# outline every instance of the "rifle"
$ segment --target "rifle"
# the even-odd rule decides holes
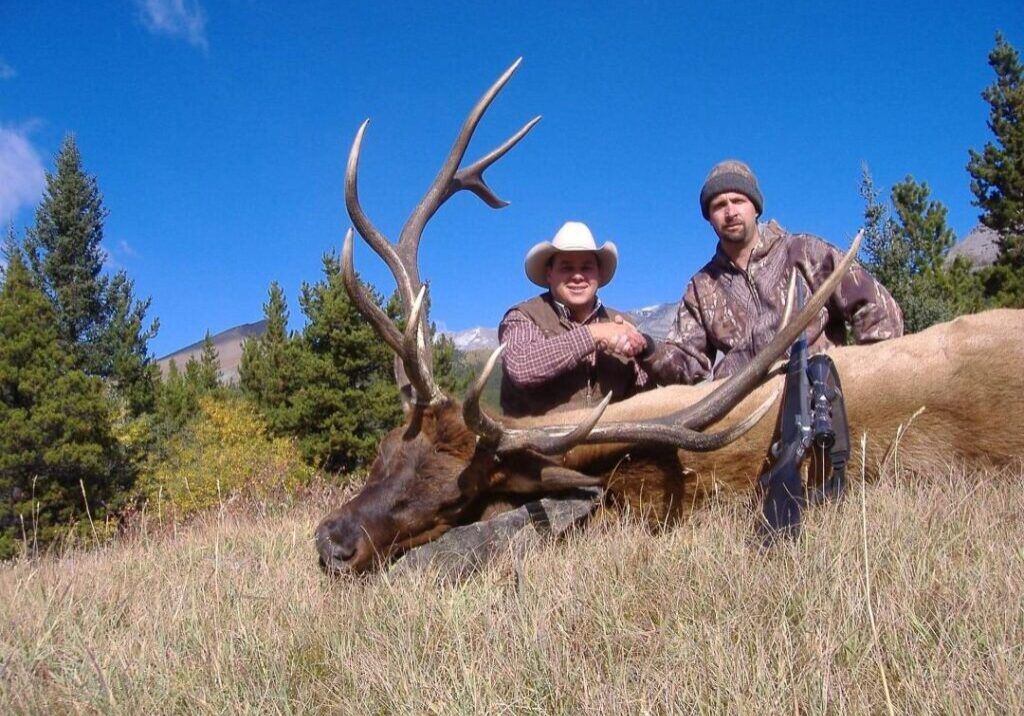
[[[763,533],[767,544],[779,536],[796,537],[799,533],[802,508],[809,502],[814,504],[841,497],[845,488],[845,469],[849,454],[849,439],[845,408],[839,375],[831,358],[822,354],[808,358],[807,334],[803,333],[795,340],[790,352],[780,413],[779,440],[773,444],[771,451],[776,460],[759,481],[764,493],[763,512]],[[810,457],[812,461],[809,491],[805,490],[802,474],[804,463]],[[804,301],[804,284],[797,280],[797,304],[802,305]]]

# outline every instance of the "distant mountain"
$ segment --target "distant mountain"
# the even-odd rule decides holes
[[[238,367],[241,359],[242,345],[246,339],[258,337],[265,333],[267,321],[263,320],[257,322],[235,326],[210,337],[218,353],[222,381],[229,384],[238,382]],[[162,376],[166,377],[172,359],[181,370],[190,358],[199,359],[202,349],[203,340],[199,341],[157,360]]]
[[[457,349],[463,353],[479,350],[492,350],[498,346],[498,336],[496,328],[476,327],[457,332],[444,332],[448,337],[452,339]]]
[[[642,332],[647,333],[659,341],[665,338],[676,314],[678,303],[664,303],[625,312],[628,318]],[[497,328],[475,327],[459,331],[445,331],[444,334],[451,338],[459,351],[466,353],[477,351],[491,351],[498,346]]]
[[[998,255],[999,249],[997,232],[979,223],[960,241],[948,252],[947,261],[952,262],[958,255],[966,258],[977,268],[993,265]]]
[[[657,340],[664,340],[667,336],[670,328],[675,319],[678,308],[678,302],[658,304],[625,312],[631,322],[643,333],[647,333]]]

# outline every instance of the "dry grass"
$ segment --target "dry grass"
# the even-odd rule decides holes
[[[523,565],[507,559],[461,585],[438,585],[428,576],[401,583],[381,574],[362,581],[329,581],[316,568],[310,532],[327,505],[315,500],[275,515],[212,515],[178,534],[145,534],[96,550],[0,567],[0,709],[4,712],[516,713],[837,712],[1023,712],[1024,691],[1024,474],[983,475],[953,471],[921,481],[886,479],[863,490],[856,485],[842,506],[812,511],[802,538],[763,555],[750,544],[751,512],[745,507],[720,504],[686,526],[655,535],[627,520],[609,520],[534,553]]]

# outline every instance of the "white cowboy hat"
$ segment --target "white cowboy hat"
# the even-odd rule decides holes
[[[534,283],[548,289],[547,272],[548,262],[556,252],[575,251],[589,251],[597,254],[599,270],[599,286],[604,286],[610,282],[617,268],[618,253],[615,244],[608,240],[599,249],[590,230],[583,222],[568,221],[562,226],[551,241],[538,243],[530,249],[525,258],[525,269],[527,277]]]

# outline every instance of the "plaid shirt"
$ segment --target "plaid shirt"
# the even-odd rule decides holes
[[[564,304],[553,302],[560,318],[576,325],[572,330],[548,339],[538,326],[518,309],[512,309],[506,314],[499,326],[499,342],[506,346],[503,356],[505,376],[516,385],[523,388],[539,386],[555,378],[585,361],[594,364],[597,346],[587,326],[594,321],[603,305],[597,298],[594,310],[581,322],[575,321]],[[637,388],[646,386],[647,374],[634,362]]]

